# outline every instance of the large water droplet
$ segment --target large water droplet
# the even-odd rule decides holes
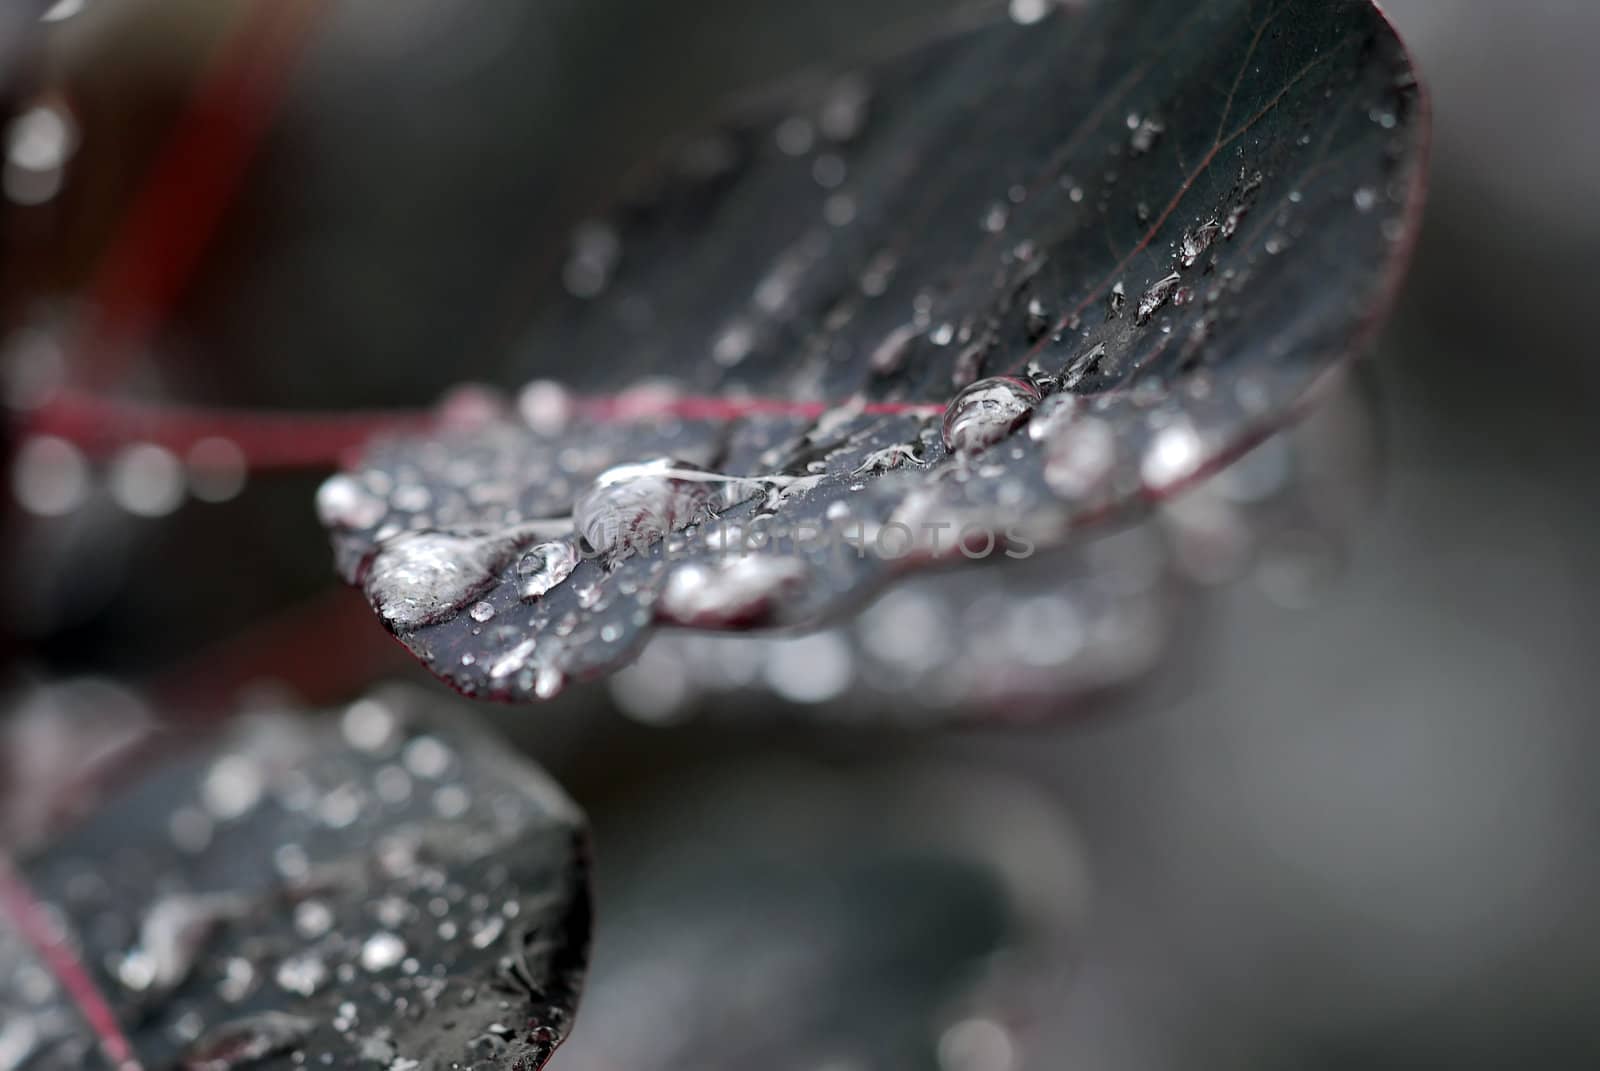
[[[542,597],[567,579],[581,560],[577,547],[569,539],[538,544],[527,551],[519,561],[517,570],[519,595],[524,600],[531,601]]]
[[[627,548],[642,547],[719,509],[723,502],[722,489],[728,478],[682,461],[662,458],[642,463],[618,466],[602,473],[574,505],[575,529],[595,550],[604,553]]]
[[[974,453],[1005,439],[1028,418],[1042,399],[1041,391],[1029,381],[1013,377],[995,377],[974,383],[956,395],[947,408],[942,427],[943,442],[951,452],[959,454]]]
[[[492,585],[498,572],[532,535],[527,529],[518,528],[485,535],[462,535],[439,531],[405,532],[382,544],[370,563],[364,583],[368,599],[383,618],[398,629],[413,629],[447,620]]]
[[[803,560],[766,554],[754,554],[712,564],[692,563],[679,566],[669,577],[660,597],[659,612],[664,619],[686,625],[702,627],[722,627],[757,623],[769,617],[785,593],[804,583],[809,571]]]
[[[267,1012],[222,1024],[205,1034],[186,1054],[183,1066],[186,1071],[231,1071],[286,1051],[302,1043],[312,1032],[315,1023],[306,1018],[278,1012]]]
[[[1179,256],[1180,265],[1186,269],[1193,267],[1211,246],[1222,230],[1221,224],[1215,220],[1209,220],[1194,230],[1186,233],[1182,240]]]
[[[1172,273],[1156,282],[1142,295],[1138,306],[1136,322],[1142,326],[1168,301],[1174,290],[1182,280],[1178,273]]]

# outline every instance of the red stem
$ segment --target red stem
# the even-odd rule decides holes
[[[128,364],[142,352],[179,299],[216,234],[287,91],[293,59],[321,5],[317,0],[247,0],[247,4],[158,154],[88,288],[92,312],[69,351],[88,386],[101,389],[119,382]]]
[[[25,418],[24,434],[57,436],[73,443],[93,457],[103,457],[132,442],[159,445],[181,455],[206,438],[224,438],[238,446],[252,471],[332,468],[350,460],[373,437],[383,433],[422,429],[431,419],[427,414],[415,412],[373,412],[323,413],[198,407],[107,398],[78,392],[64,392]]]
[[[99,1047],[115,1071],[140,1071],[141,1065],[108,1002],[84,965],[8,856],[0,852],[0,909],[15,927],[19,936],[36,951],[95,1034]]]
[[[439,414],[421,411],[304,412],[201,407],[110,398],[67,390],[24,418],[23,435],[50,435],[69,440],[93,457],[104,457],[131,443],[151,443],[183,455],[202,439],[223,438],[238,446],[252,472],[335,468],[354,461],[364,445],[379,435],[422,431],[439,421]],[[725,398],[694,396],[631,397],[624,395],[577,399],[575,410],[589,420],[617,422],[665,417],[689,420],[730,421],[759,414],[815,419],[841,403],[797,402],[766,398]],[[945,406],[925,403],[867,402],[861,410],[868,415],[939,415]]]

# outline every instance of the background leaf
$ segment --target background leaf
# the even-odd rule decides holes
[[[540,1067],[567,1031],[588,954],[587,845],[579,812],[545,776],[459,720],[432,723],[416,693],[401,690],[359,700],[334,721],[279,714],[244,719],[220,747],[153,766],[89,820],[23,862],[21,875],[108,1003],[140,1062],[146,1068],[329,1067],[449,1068],[488,1058],[496,1066]],[[0,928],[17,969],[0,980],[0,1021],[32,1024],[35,1033],[16,1066],[104,1066],[94,1035],[67,1001],[68,988],[28,954],[29,921],[14,910]]]

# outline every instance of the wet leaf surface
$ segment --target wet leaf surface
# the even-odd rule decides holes
[[[589,918],[586,847],[581,816],[555,785],[467,723],[432,724],[415,692],[393,691],[358,701],[336,719],[277,714],[245,719],[220,748],[155,767],[91,818],[21,864],[20,875],[39,907],[31,924],[12,896],[0,933],[10,968],[0,980],[0,1039],[25,1028],[30,1036],[0,1040],[0,1067],[26,1069],[107,1066],[106,1030],[91,1029],[94,1003],[105,1002],[140,1065],[148,1069],[193,1068],[385,1067],[394,1070],[541,1066],[568,1030],[587,957]],[[87,984],[76,987],[57,965],[33,954],[40,918],[68,938],[61,946],[82,966]]]
[[[1058,1010],[1088,892],[1077,835],[1055,802],[1022,781],[975,767],[935,763],[825,772],[801,763],[751,762],[649,794],[617,816],[624,823],[601,855],[597,908],[603,919],[581,1025],[550,1066],[557,1071],[666,1071],[670,1069],[808,1071],[823,1067],[868,1067],[897,1071],[976,1066],[957,1059],[974,1039],[1011,1047],[1021,1068],[1030,1030]]]
[[[629,717],[653,724],[724,715],[743,724],[797,717],[873,726],[1084,719],[1189,689],[1196,668],[1210,658],[1214,586],[1251,581],[1272,602],[1297,610],[1313,605],[1336,579],[1371,514],[1383,475],[1373,385],[1358,375],[1341,377],[1318,408],[1212,478],[1181,491],[1135,524],[1085,533],[1068,545],[1001,568],[946,569],[906,579],[848,619],[800,636],[667,629],[656,632],[638,658],[607,681],[615,702]]]
[[[385,622],[434,670],[469,695],[532,698],[621,665],[655,622],[715,629],[811,625],[858,604],[889,579],[928,562],[1025,556],[1142,502],[1165,499],[1238,456],[1313,402],[1331,371],[1368,342],[1400,282],[1421,207],[1427,116],[1413,70],[1394,32],[1366,0],[1145,0],[1063,7],[1019,4],[848,73],[808,79],[748,102],[717,130],[687,139],[640,177],[613,217],[581,227],[524,346],[518,405],[426,438],[376,444],[361,470],[330,481],[318,501],[345,580],[363,585]]]

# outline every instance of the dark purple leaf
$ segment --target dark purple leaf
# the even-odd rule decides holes
[[[158,765],[87,821],[26,860],[7,878],[0,935],[9,969],[0,976],[0,1068],[112,1067],[121,1043],[148,1070],[299,1067],[425,1069],[541,1066],[568,1030],[588,954],[587,844],[582,817],[555,785],[466,722],[429,723],[410,694],[396,691],[355,702],[338,720],[276,714],[243,720],[220,747]]]
[[[644,798],[616,816],[621,826],[598,867],[598,910],[603,918],[581,1026],[551,1065],[555,1071],[750,1071],[860,1067],[896,1071],[978,1066],[956,1058],[975,1040],[1008,1047],[1024,1067],[1032,1032],[1060,1009],[1089,892],[1075,831],[1055,803],[1015,779],[964,766],[935,764],[826,773],[787,761],[752,765]]]
[[[904,580],[853,617],[798,637],[666,629],[654,634],[637,660],[608,679],[620,709],[649,724],[676,721],[701,713],[748,721],[806,711],[806,716],[861,724],[922,726],[975,720],[1012,722],[1091,717],[1127,704],[1130,692],[1148,700],[1149,688],[1181,690],[1207,653],[1207,587],[1252,579],[1270,599],[1298,608],[1314,600],[1340,569],[1349,544],[1366,520],[1379,481],[1377,429],[1366,384],[1350,379],[1302,420],[1208,480],[1181,491],[1135,524],[1086,533],[1071,544],[1001,568],[943,570]]]
[[[558,294],[547,295],[525,348],[525,370],[541,377],[521,393],[516,415],[372,448],[362,471],[331,480],[319,500],[345,579],[362,584],[386,623],[433,669],[470,695],[529,698],[620,665],[655,621],[706,628],[811,625],[853,605],[906,569],[973,550],[998,559],[1061,543],[1076,529],[1189,486],[1249,449],[1310,403],[1333,369],[1368,342],[1400,282],[1421,207],[1428,116],[1401,42],[1369,0],[1144,0],[1079,6],[1019,5],[848,74],[808,79],[748,103],[718,130],[683,141],[612,216],[577,233]],[[570,552],[540,543],[576,531],[604,553],[572,565]],[[733,537],[768,543],[752,560],[728,560]]]

